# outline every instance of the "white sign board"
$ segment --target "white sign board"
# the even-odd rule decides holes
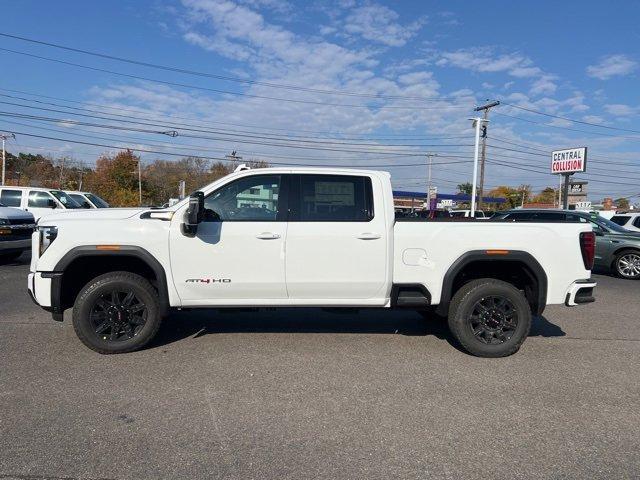
[[[587,147],[579,147],[570,149],[554,151],[552,152],[551,161],[551,174],[568,174],[576,172],[586,172]]]
[[[583,201],[581,202],[576,202],[576,210],[590,210],[591,208],[591,202],[587,201]]]
[[[453,206],[453,200],[449,199],[442,199],[440,203],[441,203],[442,207],[449,207]]]

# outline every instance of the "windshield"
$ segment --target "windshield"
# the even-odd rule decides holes
[[[85,193],[84,195],[98,208],[109,208],[109,204],[101,198],[91,193]]]
[[[612,231],[619,233],[629,233],[629,230],[628,230],[609,220],[603,217],[599,216],[592,216],[592,221],[597,224],[605,227]]]
[[[65,208],[70,209],[76,209],[83,208],[79,204],[74,201],[69,195],[62,191],[58,190],[51,190],[50,192]]]

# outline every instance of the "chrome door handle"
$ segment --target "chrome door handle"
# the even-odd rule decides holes
[[[264,232],[257,235],[256,238],[259,239],[267,240],[276,239],[280,238],[280,234],[268,232]]]
[[[376,233],[364,232],[366,233],[362,233],[357,236],[358,239],[367,240],[371,240],[380,239],[381,235]]]

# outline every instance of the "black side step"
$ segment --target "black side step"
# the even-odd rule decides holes
[[[431,294],[422,284],[394,284],[392,288],[391,301],[393,307],[408,308],[424,308],[431,305]]]

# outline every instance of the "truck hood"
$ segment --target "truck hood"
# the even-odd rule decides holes
[[[100,209],[64,210],[42,217],[39,222],[39,225],[55,225],[60,222],[76,221],[109,220],[128,219],[149,210],[148,208],[109,208],[107,209]]]
[[[17,208],[7,207],[0,207],[0,218],[11,220],[23,220],[25,224],[31,223],[35,223],[34,216],[30,213],[25,211]]]

